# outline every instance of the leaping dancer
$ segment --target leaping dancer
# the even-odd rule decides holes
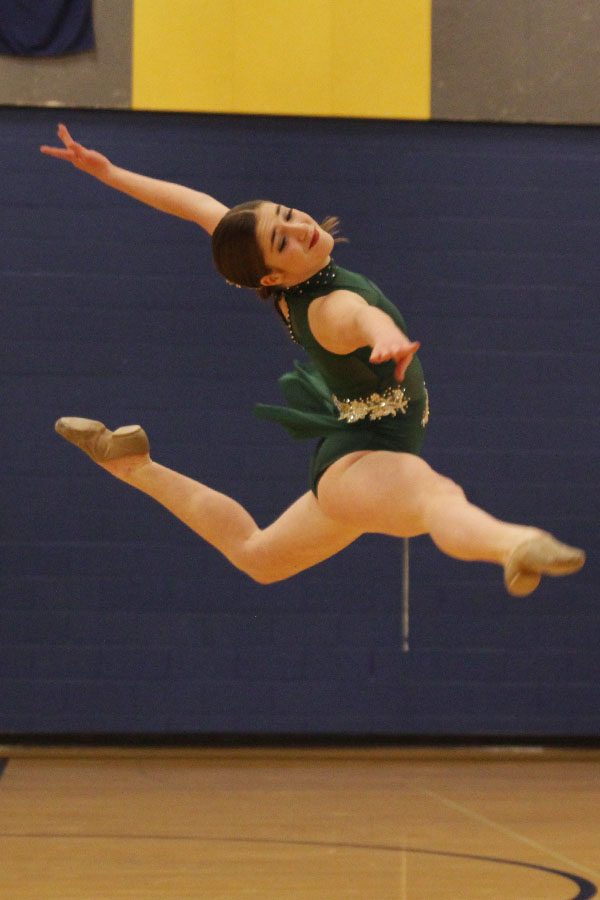
[[[269,200],[251,201],[230,209],[205,193],[124,170],[112,164],[106,157],[75,142],[63,124],[57,131],[63,147],[42,146],[41,152],[72,164],[105,184],[166,213],[194,222],[211,235],[215,266],[230,284],[252,289],[271,301],[286,323],[291,337],[307,351],[312,365],[299,367],[282,378],[287,407],[258,406],[257,414],[283,424],[294,436],[319,438],[310,466],[310,489],[264,530],[237,501],[152,460],[146,434],[138,424],[110,430],[95,420],[71,417],[59,418],[55,429],[112,475],[153,498],[224,555],[233,565],[263,585],[285,579],[334,555],[366,532],[406,538],[428,533],[441,551],[460,560],[491,562],[503,567],[506,589],[519,597],[533,592],[544,575],[566,575],[578,571],[586,561],[583,550],[565,545],[537,527],[502,522],[469,502],[460,486],[432,469],[419,455],[430,409],[418,352],[420,344],[408,338],[405,322],[393,303],[366,277],[339,267],[332,259],[337,219],[318,222],[309,214]]]

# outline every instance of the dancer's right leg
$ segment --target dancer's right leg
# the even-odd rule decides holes
[[[101,442],[108,448],[116,442],[110,432],[98,432],[97,423],[80,419],[60,419],[56,426],[58,432],[85,451],[106,471],[151,497],[224,555],[231,563],[257,581],[264,584],[287,578],[330,557],[354,541],[362,533],[354,526],[347,526],[326,516],[312,493],[305,494],[289,507],[278,519],[265,529],[260,529],[248,512],[233,499],[199,482],[151,460],[148,452],[128,453],[110,458],[103,454]],[[132,440],[135,449],[136,434],[125,433],[123,441]]]
[[[131,485],[156,500],[201,537],[226,556],[231,563],[257,581],[264,584],[287,578],[335,554],[356,539],[360,533],[354,528],[346,527],[325,516],[312,493],[304,494],[267,528],[261,530],[247,511],[235,500],[201,483],[152,461],[137,468],[125,479]]]

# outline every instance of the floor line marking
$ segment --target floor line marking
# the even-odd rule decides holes
[[[401,889],[402,891],[401,900],[408,900],[408,863],[406,849],[406,841],[403,841],[404,848],[401,855]]]
[[[513,839],[521,842],[552,857],[559,862],[574,867],[595,878],[600,878],[600,872],[592,869],[574,860],[548,848],[536,841],[518,833],[512,829],[497,822],[433,791],[426,789],[422,789],[425,794],[437,800],[441,803],[469,817],[501,832]]]

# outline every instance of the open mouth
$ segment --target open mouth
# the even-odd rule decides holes
[[[309,249],[311,249],[315,246],[319,239],[319,233],[317,228],[315,228],[314,233],[312,237],[309,245]]]

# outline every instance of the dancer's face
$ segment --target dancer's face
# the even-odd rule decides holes
[[[323,268],[329,261],[334,242],[333,237],[323,230],[311,216],[299,210],[271,202],[264,202],[255,211],[257,221],[256,238],[269,273],[260,280],[264,286],[280,285],[285,287],[300,283]]]

